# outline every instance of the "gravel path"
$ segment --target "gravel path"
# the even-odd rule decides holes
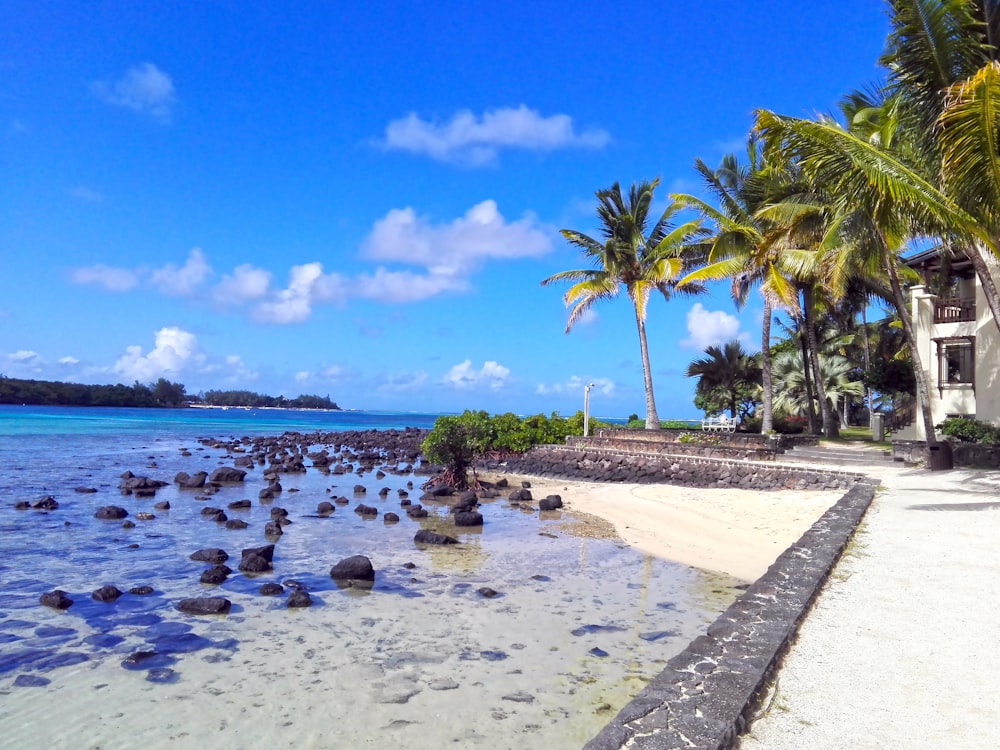
[[[910,748],[1000,748],[1000,537],[1000,473],[965,470],[938,472],[893,467],[879,470],[882,485],[856,537],[805,621],[780,671],[772,703],[742,739],[742,750],[852,750]]]

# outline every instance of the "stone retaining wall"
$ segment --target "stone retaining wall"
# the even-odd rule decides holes
[[[674,429],[648,430],[620,428],[599,428],[593,432],[594,437],[621,440],[653,441],[667,443],[677,443],[685,436],[712,438],[717,444],[738,447],[770,449],[780,453],[789,448],[799,445],[815,445],[819,442],[817,436],[801,434],[795,435],[748,433],[738,432],[734,433],[702,431],[698,427],[690,429]]]
[[[565,443],[570,447],[586,449],[591,447],[623,452],[662,453],[672,455],[698,456],[736,460],[775,461],[776,452],[773,447],[747,447],[728,444],[721,441],[717,445],[707,433],[703,442],[689,442],[691,443],[623,439],[619,437],[590,437],[568,436]]]
[[[1000,469],[1000,447],[953,441],[949,441],[951,446],[954,466],[959,467],[991,469]],[[903,461],[907,463],[920,464],[925,463],[925,455],[926,443],[922,441],[913,441],[893,440],[892,445],[892,452],[894,460]]]
[[[769,682],[816,596],[843,552],[873,498],[877,480],[866,478],[854,484],[837,502],[709,627],[707,633],[695,639],[656,676],[600,733],[585,746],[585,750],[681,750],[727,750],[738,747],[739,736],[746,731],[765,696]]]
[[[631,483],[663,483],[699,487],[730,487],[763,491],[775,489],[847,489],[861,479],[862,475],[756,462],[738,461],[689,456],[665,455],[661,453],[628,453],[597,448],[580,449],[567,446],[537,446],[520,457],[508,461],[505,468],[508,472],[541,476],[554,476],[574,479]]]

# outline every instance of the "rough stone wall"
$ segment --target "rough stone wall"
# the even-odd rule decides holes
[[[616,437],[580,437],[572,436],[567,438],[567,446],[586,449],[591,447],[623,452],[640,451],[650,453],[662,452],[672,455],[688,455],[738,460],[771,461],[775,460],[776,453],[773,448],[763,447],[746,447],[727,444],[721,441],[715,445],[708,436],[705,442],[693,442],[689,443],[639,440]]]
[[[616,750],[627,747],[636,750],[727,750],[738,747],[739,736],[746,731],[765,696],[769,682],[810,607],[850,539],[873,498],[877,480],[865,478],[856,484],[835,504],[711,625],[706,633],[690,643],[586,746],[584,750]]]
[[[953,441],[949,441],[951,446],[954,466],[959,467],[994,469],[1000,468],[1000,447]],[[893,460],[903,461],[907,463],[920,464],[925,463],[925,455],[926,443],[922,441],[915,441],[893,440],[892,445]]]
[[[561,446],[537,446],[520,457],[507,462],[506,470],[515,473],[586,480],[631,483],[662,483],[698,487],[729,487],[764,491],[775,489],[847,489],[860,479],[862,475],[844,472],[834,472],[780,465],[689,456],[664,455],[660,453],[627,453],[596,448],[580,449]]]
[[[818,437],[811,435],[764,435],[757,433],[735,433],[703,431],[695,427],[687,430],[667,429],[647,431],[643,430],[620,428],[600,428],[594,431],[593,436],[597,438],[607,438],[619,440],[635,440],[647,442],[677,443],[685,436],[697,438],[702,437],[713,440],[716,444],[737,447],[760,448],[774,450],[779,453],[796,445],[817,445]]]

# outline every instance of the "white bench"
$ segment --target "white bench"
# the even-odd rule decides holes
[[[701,420],[701,430],[709,432],[725,432],[734,433],[736,428],[737,422],[735,418],[728,417],[724,415],[714,417],[709,417]]]

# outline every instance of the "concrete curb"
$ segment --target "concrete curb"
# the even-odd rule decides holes
[[[811,606],[871,504],[878,480],[866,477],[850,488],[800,539],[779,556],[773,565],[708,628],[707,633],[695,639],[679,654],[586,746],[585,750],[651,749],[728,750],[738,746],[740,734],[745,732],[766,691],[767,685]]]

